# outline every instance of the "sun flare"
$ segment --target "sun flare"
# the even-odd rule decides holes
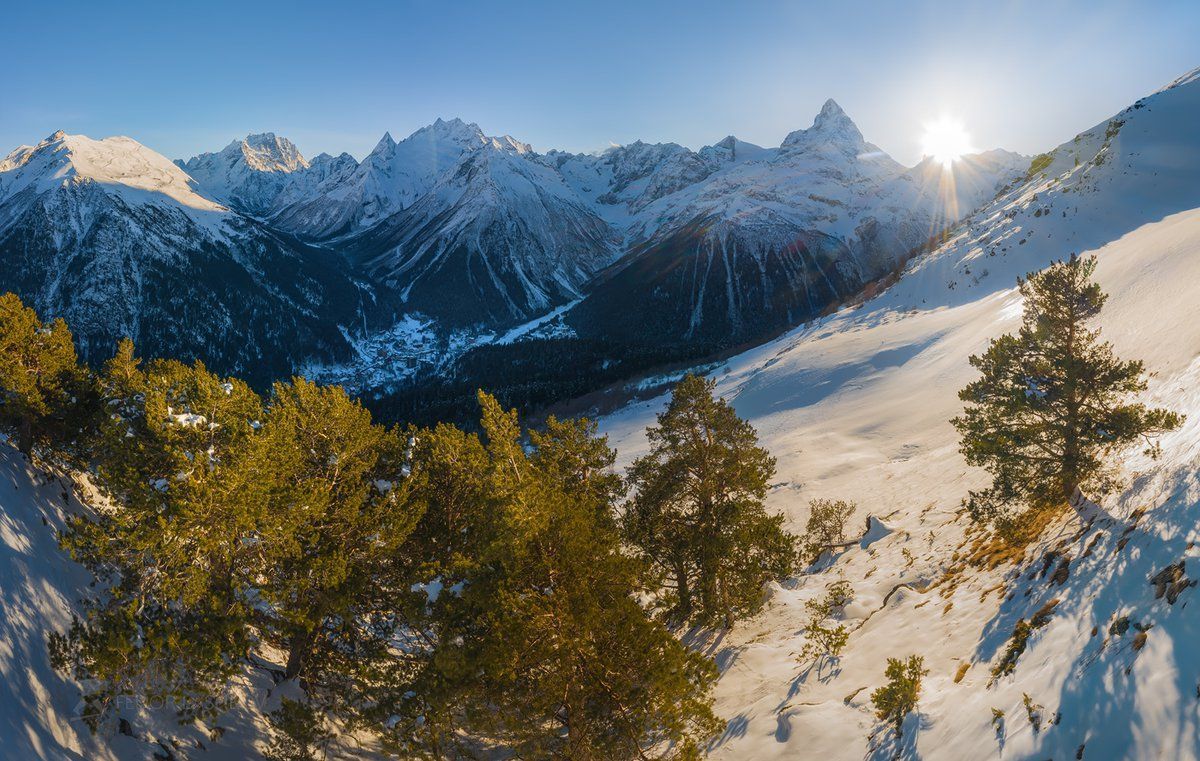
[[[974,151],[968,134],[960,120],[944,116],[937,120],[924,125],[925,132],[922,138],[922,150],[924,155],[930,156],[947,168],[964,154]]]

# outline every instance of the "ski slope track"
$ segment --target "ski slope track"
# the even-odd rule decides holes
[[[855,529],[876,517],[875,531],[813,572],[770,588],[770,604],[760,615],[725,634],[701,639],[722,668],[716,709],[729,723],[711,751],[714,758],[1189,759],[1200,757],[1200,650],[1200,601],[1186,588],[1173,604],[1156,596],[1150,578],[1181,560],[1191,578],[1200,577],[1197,514],[1200,491],[1200,325],[1195,317],[1200,283],[1200,85],[1194,73],[1056,149],[1046,170],[964,220],[944,246],[914,264],[891,290],[857,308],[843,310],[732,359],[714,372],[719,392],[756,426],[780,467],[768,504],[786,515],[793,530],[802,531],[813,497],[856,500]],[[1020,563],[985,571],[951,559],[963,546],[968,519],[958,513],[967,490],[986,483],[986,473],[965,466],[950,419],[962,410],[956,392],[975,376],[966,358],[985,349],[989,339],[1019,327],[1021,307],[1016,278],[1074,253],[1098,255],[1097,280],[1110,296],[1099,323],[1120,356],[1142,359],[1152,374],[1148,400],[1187,414],[1185,426],[1161,439],[1163,458],[1154,462],[1135,450],[1123,457],[1127,488],[1098,498],[1099,516],[1087,531],[1073,515],[1052,526]],[[840,578],[851,582],[855,597],[843,616],[852,633],[840,660],[815,665],[797,660],[808,616],[803,605]],[[883,684],[886,658],[922,654],[928,669],[917,714],[909,716],[899,743],[880,727],[870,703],[870,692]],[[626,408],[601,422],[625,463],[645,450],[643,431],[667,400],[663,397]],[[1057,599],[1047,624],[1034,632],[1013,673],[988,683],[1015,625]],[[1035,732],[1023,702],[1025,693],[1040,710],[1041,730]],[[993,708],[1004,712],[1002,730],[993,725]]]

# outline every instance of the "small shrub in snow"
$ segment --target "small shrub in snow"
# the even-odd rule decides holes
[[[1040,731],[1042,724],[1042,712],[1043,706],[1035,703],[1027,693],[1023,693],[1023,702],[1033,733],[1036,734]]]
[[[1053,599],[1039,608],[1029,620],[1021,619],[1016,623],[1010,642],[1001,659],[992,670],[993,680],[1012,673],[1019,658],[1026,648],[1029,638],[1033,632],[1045,626],[1049,621],[1054,609],[1059,603],[1059,599]]]
[[[848,581],[841,580],[831,585],[823,598],[806,602],[806,607],[810,615],[810,619],[804,630],[807,641],[799,654],[802,661],[827,657],[835,658],[839,656],[849,638],[849,629],[842,623],[826,624],[827,620],[839,613],[852,599],[852,589]]]
[[[870,697],[878,718],[891,724],[897,735],[901,735],[904,718],[916,708],[920,694],[922,678],[929,673],[924,667],[923,656],[912,655],[905,659],[889,658],[885,674],[889,681],[886,685],[875,690]]]
[[[826,549],[830,549],[846,542],[846,524],[856,510],[856,503],[841,500],[817,499],[810,502],[810,514],[803,539],[804,554],[809,562],[815,562]]]
[[[1027,177],[1031,178],[1047,169],[1053,161],[1053,157],[1049,154],[1039,154],[1033,158],[1027,172]]]

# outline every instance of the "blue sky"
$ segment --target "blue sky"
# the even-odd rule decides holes
[[[125,133],[173,158],[219,148],[248,131],[271,131],[291,137],[306,155],[346,150],[361,158],[387,129],[398,139],[441,115],[478,122],[488,134],[512,134],[539,149],[593,150],[634,140],[673,141],[696,148],[731,134],[762,145],[777,145],[790,130],[808,126],[826,98],[835,97],[871,140],[906,164],[919,159],[922,124],[946,113],[963,121],[978,148],[1003,147],[1031,154],[1055,146],[1200,63],[1200,2],[853,2],[831,3],[721,0],[681,2],[437,2],[426,0],[383,2],[93,2],[9,0],[3,11],[0,153],[60,129],[98,137]]]

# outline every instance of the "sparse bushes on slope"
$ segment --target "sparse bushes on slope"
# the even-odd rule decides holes
[[[811,618],[803,630],[807,639],[799,657],[803,661],[824,658],[837,658],[848,641],[850,630],[842,623],[827,623],[832,616],[840,612],[852,599],[852,592],[849,582],[841,580],[832,585],[821,599],[807,601],[805,606]]]
[[[1026,178],[1032,178],[1044,172],[1053,162],[1053,156],[1047,152],[1033,157],[1026,174]]]
[[[835,548],[846,542],[846,524],[856,511],[856,504],[840,500],[815,499],[810,502],[810,513],[802,540],[803,554],[808,563],[816,562],[824,551]]]

